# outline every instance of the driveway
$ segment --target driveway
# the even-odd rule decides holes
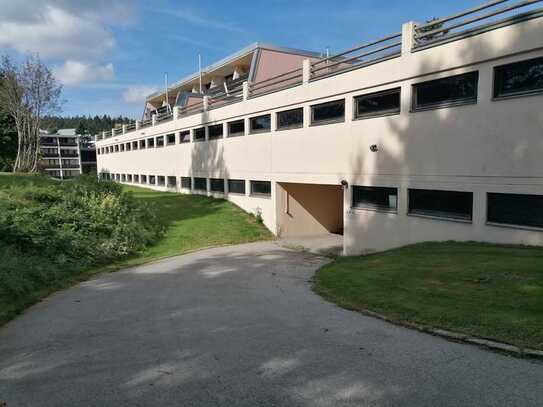
[[[541,406],[543,402],[543,364],[502,355],[409,330],[339,308],[312,293],[309,281],[316,269],[328,260],[321,257],[283,249],[270,242],[265,242],[203,251],[99,277],[52,296],[0,330],[0,400],[6,401],[8,407],[35,406],[251,406],[455,406]]]

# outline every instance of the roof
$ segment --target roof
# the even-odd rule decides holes
[[[316,52],[291,48],[278,46],[271,44],[256,42],[228,56],[202,69],[202,73],[206,73],[215,70],[253,52],[258,49],[263,49],[312,57],[321,57],[320,53]],[[195,72],[168,86],[168,88],[175,88],[198,78],[200,73],[199,72]],[[146,100],[149,100],[166,92],[163,89],[147,96]]]
[[[58,135],[65,136],[76,136],[76,129],[74,128],[70,129],[59,129],[57,132]]]

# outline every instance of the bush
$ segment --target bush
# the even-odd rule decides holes
[[[34,185],[30,188],[13,188],[0,192],[0,254],[3,259],[8,259],[0,270],[0,303],[7,299],[13,299],[39,288],[44,288],[68,274],[76,274],[87,268],[136,253],[158,239],[163,232],[163,228],[151,210],[128,193],[123,191],[118,184],[83,176],[76,180],[42,185]]]

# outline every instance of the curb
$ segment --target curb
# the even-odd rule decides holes
[[[385,316],[375,312],[367,310],[356,310],[367,316],[373,317],[396,325],[413,329],[436,336],[451,340],[457,342],[474,345],[495,351],[512,355],[517,357],[534,358],[543,360],[543,350],[539,350],[527,348],[523,348],[513,345],[488,339],[450,331],[442,329],[426,327],[410,322],[404,322],[393,320]]]

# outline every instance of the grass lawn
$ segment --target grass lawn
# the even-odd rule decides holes
[[[43,280],[45,276],[56,276],[35,284],[38,288],[12,302],[0,297],[0,325],[10,320],[29,306],[53,292],[70,286],[84,280],[97,273],[114,271],[123,268],[212,246],[235,244],[250,242],[272,238],[271,233],[252,216],[226,200],[216,199],[200,196],[161,192],[135,187],[124,187],[139,200],[146,202],[158,216],[158,221],[166,226],[165,235],[155,244],[135,255],[93,269],[81,269],[57,270],[57,266],[37,255],[25,256],[14,256],[11,248],[0,245],[0,258],[9,263],[11,267],[36,276],[36,281]],[[10,194],[20,194],[35,187],[60,182],[43,177],[0,173],[0,199]]]
[[[543,349],[543,249],[528,247],[486,245],[488,244],[447,242],[443,243],[423,243],[364,257],[350,257],[340,258],[319,270],[315,277],[314,288],[317,293],[343,307],[354,310],[370,310],[381,314],[395,321],[415,323],[426,327],[441,328],[461,333],[489,338],[523,347]]]

